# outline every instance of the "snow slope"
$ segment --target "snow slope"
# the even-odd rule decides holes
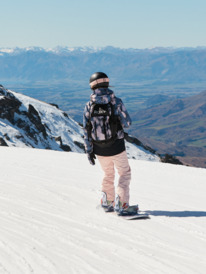
[[[96,273],[136,273],[140,274],[169,273],[204,274],[206,267],[206,205],[205,201],[206,185],[206,170],[147,161],[130,160],[132,171],[131,194],[131,203],[139,203],[141,209],[149,212],[151,216],[150,220],[127,221],[120,218],[111,213],[106,215],[98,206],[101,194],[101,179],[102,173],[98,162],[94,167],[89,164],[85,154],[34,149],[22,148],[0,147],[0,245],[0,274],[27,274],[32,273],[41,274]]]

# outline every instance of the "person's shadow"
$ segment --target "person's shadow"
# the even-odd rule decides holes
[[[184,217],[182,218],[187,217],[206,217],[206,211],[169,211],[153,210],[148,210],[144,212],[152,216],[158,216],[175,217]]]

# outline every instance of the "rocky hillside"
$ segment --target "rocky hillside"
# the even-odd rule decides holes
[[[182,99],[172,100],[138,112],[132,115],[134,123],[131,133],[150,145],[160,153],[167,152],[178,156],[188,164],[199,166],[206,167],[206,91],[200,92],[200,94]]]
[[[14,146],[38,148],[61,150],[68,151],[83,152],[83,140],[81,135],[82,133],[80,126],[65,113],[57,108],[58,106],[51,105],[31,98],[15,92],[6,90],[3,86],[0,86],[0,144],[6,146]]]

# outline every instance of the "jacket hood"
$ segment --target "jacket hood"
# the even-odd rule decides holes
[[[98,88],[100,89],[95,89],[92,94],[91,93],[90,99],[93,103],[102,104],[106,104],[110,102],[113,103],[115,103],[115,96],[113,91],[108,88]]]

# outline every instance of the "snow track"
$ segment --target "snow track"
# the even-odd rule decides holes
[[[81,154],[50,151],[34,149],[12,148],[0,147],[0,166],[1,170],[0,181],[0,274],[34,274],[103,273],[174,274],[204,274],[206,267],[206,206],[205,202],[206,184],[206,170],[145,161],[130,160],[132,171],[131,194],[131,203],[139,203],[141,209],[151,214],[151,219],[147,220],[127,221],[108,213],[108,215],[95,207],[99,204],[101,192],[101,170],[98,162],[95,167],[90,166],[85,155]]]

